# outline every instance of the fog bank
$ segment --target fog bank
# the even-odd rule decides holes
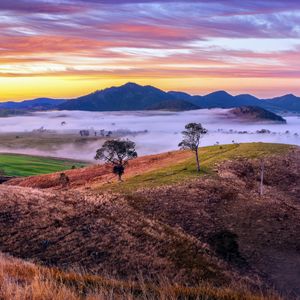
[[[179,149],[177,146],[181,139],[181,132],[186,124],[190,122],[200,122],[209,132],[201,141],[202,146],[218,144],[253,142],[270,142],[300,145],[300,118],[296,116],[286,117],[287,124],[276,124],[260,122],[246,122],[231,119],[226,117],[228,110],[216,109],[210,110],[204,109],[195,111],[181,112],[94,112],[70,111],[48,112],[39,112],[26,116],[20,116],[5,118],[0,118],[0,133],[13,133],[31,132],[40,128],[44,130],[54,131],[61,135],[68,134],[77,134],[80,138],[79,131],[81,130],[122,132],[123,136],[131,139],[136,142],[139,155],[152,154]],[[41,150],[38,146],[12,149],[6,147],[2,142],[0,152],[13,152],[40,155],[64,157],[88,160],[92,161],[96,150],[100,146],[99,142],[92,141],[80,146],[73,144],[64,144],[48,150]],[[267,129],[268,133],[256,133],[262,129]]]

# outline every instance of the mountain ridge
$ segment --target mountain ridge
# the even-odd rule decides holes
[[[74,99],[63,99],[41,98],[19,102],[12,102],[12,101],[0,103],[0,109],[48,110],[54,109],[63,110],[105,111],[119,111],[142,110],[158,110],[162,109],[167,110],[179,110],[221,108],[234,108],[244,106],[253,106],[276,112],[300,113],[300,98],[292,94],[288,94],[273,98],[261,99],[249,94],[232,95],[225,91],[217,91],[204,95],[191,95],[185,92],[177,91],[170,91],[166,92],[153,86],[149,85],[144,86],[131,82],[119,86],[115,86],[97,91]]]

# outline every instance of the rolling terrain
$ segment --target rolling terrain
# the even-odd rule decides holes
[[[1,205],[0,218],[0,251],[26,260],[30,259],[49,267],[57,267],[65,271],[84,268],[88,272],[100,275],[107,274],[119,280],[138,282],[142,276],[145,282],[159,282],[161,278],[172,284],[198,286],[199,282],[210,285],[207,291],[197,294],[208,299],[280,299],[276,296],[254,296],[259,290],[271,293],[273,287],[287,299],[294,299],[299,294],[300,242],[299,238],[300,222],[299,190],[300,182],[300,148],[285,145],[253,143],[207,147],[201,149],[202,171],[200,175],[195,172],[194,158],[191,152],[180,151],[138,158],[130,163],[123,184],[116,183],[109,166],[93,166],[82,169],[66,171],[70,179],[70,185],[63,188],[58,182],[59,173],[13,180],[0,186]],[[265,163],[265,194],[261,198],[258,193],[261,158]],[[233,295],[238,288],[231,288],[238,282],[252,292],[252,296]],[[231,286],[228,297],[214,297],[208,292],[218,288],[224,290]]]

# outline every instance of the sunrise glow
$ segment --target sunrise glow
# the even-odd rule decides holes
[[[300,94],[300,1],[263,1],[255,0],[240,2],[237,7],[235,0],[193,1],[157,1],[127,0],[123,1],[73,0],[38,1],[34,0],[0,0],[0,101],[28,99],[36,97],[74,97],[114,85],[119,85],[128,81],[154,85],[165,90],[181,90],[196,94],[203,94],[222,89],[234,94],[243,93],[251,93],[258,96],[265,97],[289,93]]]

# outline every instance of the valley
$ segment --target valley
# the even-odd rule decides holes
[[[300,118],[296,115],[283,116],[287,123],[282,123],[271,119],[243,117],[232,115],[228,109],[203,109],[180,112],[160,111],[105,112],[59,111],[35,112],[25,116],[18,116],[6,118],[0,118],[0,153],[14,153],[79,160],[94,163],[95,152],[107,139],[128,138],[136,143],[139,155],[148,155],[177,150],[181,137],[181,132],[187,122],[201,122],[208,132],[200,142],[204,146],[223,144],[257,142],[282,143],[300,145]]]

